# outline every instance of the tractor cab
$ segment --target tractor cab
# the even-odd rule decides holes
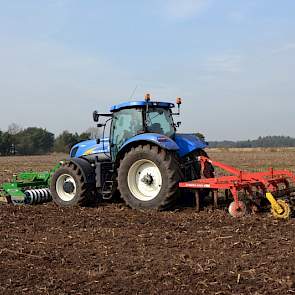
[[[172,138],[176,130],[171,109],[175,105],[170,103],[138,101],[134,102],[125,103],[112,107],[111,111],[113,114],[110,132],[110,139],[112,151],[112,155],[116,156],[124,144],[131,139],[139,135],[148,134],[156,134],[165,136],[169,138]]]
[[[133,146],[143,143],[145,144],[150,143],[166,150],[176,151],[180,157],[185,156],[196,150],[206,148],[207,144],[192,134],[182,134],[176,133],[176,129],[180,126],[180,122],[175,123],[172,116],[180,114],[181,98],[177,99],[176,104],[178,108],[177,113],[171,110],[176,107],[174,103],[166,102],[151,101],[149,95],[146,95],[145,100],[141,101],[130,101],[115,105],[111,108],[110,113],[105,114],[94,111],[93,116],[94,121],[98,123],[97,126],[103,129],[103,137],[96,140],[95,139],[79,143],[72,148],[70,155],[71,158],[88,157],[94,157],[100,160],[115,162],[119,153],[122,155]],[[99,123],[101,117],[105,119],[103,123]]]

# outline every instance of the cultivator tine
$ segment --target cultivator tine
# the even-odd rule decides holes
[[[213,208],[216,209],[218,208],[218,190],[214,190],[213,193]]]
[[[197,190],[196,189],[195,196],[196,210],[198,213],[200,210],[200,192]]]

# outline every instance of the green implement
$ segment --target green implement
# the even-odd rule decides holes
[[[12,182],[3,183],[0,187],[0,201],[3,200],[8,203],[19,204],[38,204],[51,201],[52,200],[51,195],[49,189],[51,177],[56,170],[63,164],[60,161],[53,169],[49,171],[41,172],[23,172],[13,176]]]

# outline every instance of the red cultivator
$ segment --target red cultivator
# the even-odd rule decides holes
[[[265,172],[252,172],[242,171],[228,165],[215,161],[211,160],[206,157],[200,156],[199,160],[203,169],[207,161],[213,165],[220,168],[225,171],[229,172],[232,175],[213,178],[200,179],[187,182],[183,182],[179,184],[180,187],[195,190],[197,209],[199,211],[200,197],[200,191],[203,189],[210,189],[213,191],[214,201],[214,207],[217,207],[218,195],[218,190],[224,190],[226,198],[232,196],[233,200],[229,207],[229,212],[232,216],[237,217],[243,216],[247,210],[247,206],[240,198],[241,193],[243,192],[243,198],[246,198],[255,210],[263,207],[263,200],[267,199],[271,206],[271,213],[277,218],[281,218],[285,219],[289,218],[291,211],[289,203],[291,199],[292,194],[295,190],[292,184],[295,185],[295,175],[291,172],[287,170],[275,170],[272,168]]]

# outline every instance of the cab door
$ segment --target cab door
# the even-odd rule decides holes
[[[112,159],[115,160],[118,152],[127,140],[135,136],[143,131],[143,120],[142,109],[137,109],[134,108],[130,109],[124,109],[114,113],[112,121],[111,130],[111,136],[110,140],[111,144],[111,151]]]

